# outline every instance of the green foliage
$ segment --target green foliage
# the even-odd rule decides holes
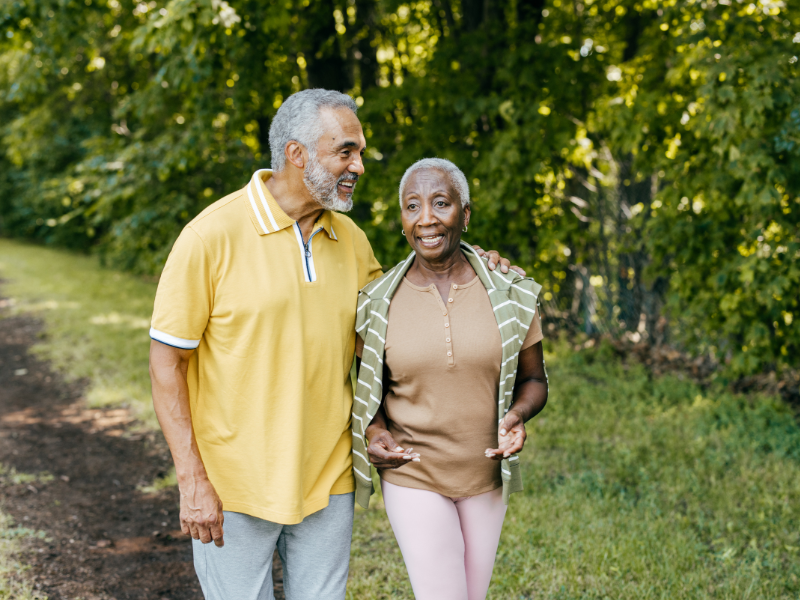
[[[5,0],[0,13],[0,231],[73,248],[94,249],[109,263],[139,273],[158,273],[180,228],[207,204],[244,184],[254,169],[269,165],[267,134],[271,118],[285,97],[308,86],[338,88],[356,96],[369,145],[366,174],[352,215],[367,232],[380,259],[389,266],[407,252],[400,228],[395,186],[406,167],[421,156],[452,158],[468,175],[475,202],[469,241],[504,251],[546,285],[545,310],[550,319],[581,323],[586,332],[604,331],[659,342],[672,334],[694,351],[716,353],[737,374],[787,366],[800,349],[797,312],[800,194],[800,87],[797,63],[800,23],[797,1],[730,2],[507,0],[435,0],[405,3],[394,0],[254,1]],[[672,332],[659,320],[669,315]]]

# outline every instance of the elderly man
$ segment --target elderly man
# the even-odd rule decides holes
[[[284,588],[288,599],[343,599],[345,595],[352,527],[355,484],[352,473],[350,419],[353,396],[349,375],[354,355],[357,290],[382,274],[366,236],[344,213],[351,208],[353,191],[364,170],[362,158],[366,143],[352,98],[329,90],[307,90],[289,97],[274,116],[269,135],[273,169],[256,171],[246,186],[209,206],[185,227],[172,249],[159,284],[152,321],[150,367],[155,410],[174,459],[180,492],[180,528],[193,537],[195,566],[205,597],[210,600],[259,600],[272,598],[272,556],[276,546],[284,566]],[[496,253],[489,257],[490,267],[500,261]]]

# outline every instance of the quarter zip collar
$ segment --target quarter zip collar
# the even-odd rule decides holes
[[[248,212],[255,228],[259,235],[267,235],[293,226],[296,222],[286,214],[271,194],[265,183],[272,175],[272,171],[268,169],[262,169],[254,173],[250,181],[244,190],[247,201]],[[324,229],[331,240],[338,241],[333,225],[334,218],[330,210],[325,210],[314,225],[314,232],[320,227]]]
[[[314,283],[317,279],[314,265],[312,244],[314,236],[325,229],[321,226],[316,228],[310,235],[308,240],[304,242],[301,230],[298,223],[295,222],[293,227],[298,243],[301,255],[301,259],[304,276],[306,283]]]

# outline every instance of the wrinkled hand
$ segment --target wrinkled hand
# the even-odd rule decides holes
[[[521,451],[524,445],[527,435],[522,418],[515,411],[511,410],[505,416],[499,425],[498,434],[499,447],[496,449],[487,449],[485,453],[486,457],[495,460],[501,460]]]
[[[404,449],[397,445],[389,431],[385,429],[377,429],[377,431],[372,435],[367,449],[370,461],[375,468],[380,469],[396,469],[410,462],[420,462],[420,455],[417,453],[412,453],[413,448]]]
[[[206,544],[213,540],[216,546],[220,547],[224,546],[223,535],[223,523],[224,519],[222,503],[213,486],[207,478],[188,481],[180,486],[180,517],[181,529],[183,533]]]
[[[488,259],[488,266],[490,270],[494,270],[499,267],[502,273],[508,273],[509,269],[513,270],[523,277],[527,274],[523,269],[517,266],[511,266],[509,260],[502,258],[498,252],[493,250],[487,252],[475,244],[473,247],[479,256],[482,258]]]

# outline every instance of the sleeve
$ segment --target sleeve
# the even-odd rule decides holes
[[[204,243],[197,233],[189,227],[185,227],[176,241],[168,258],[160,279],[156,295],[150,331],[151,338],[162,343],[182,349],[196,349],[206,328],[213,305],[213,282],[211,261]]]
[[[522,345],[520,352],[530,347],[543,340],[543,333],[541,323],[541,316],[540,311],[538,308],[533,318]]]
[[[383,272],[380,264],[377,260],[367,237],[363,230],[357,227],[356,240],[356,247],[359,254],[359,289],[382,276]]]

